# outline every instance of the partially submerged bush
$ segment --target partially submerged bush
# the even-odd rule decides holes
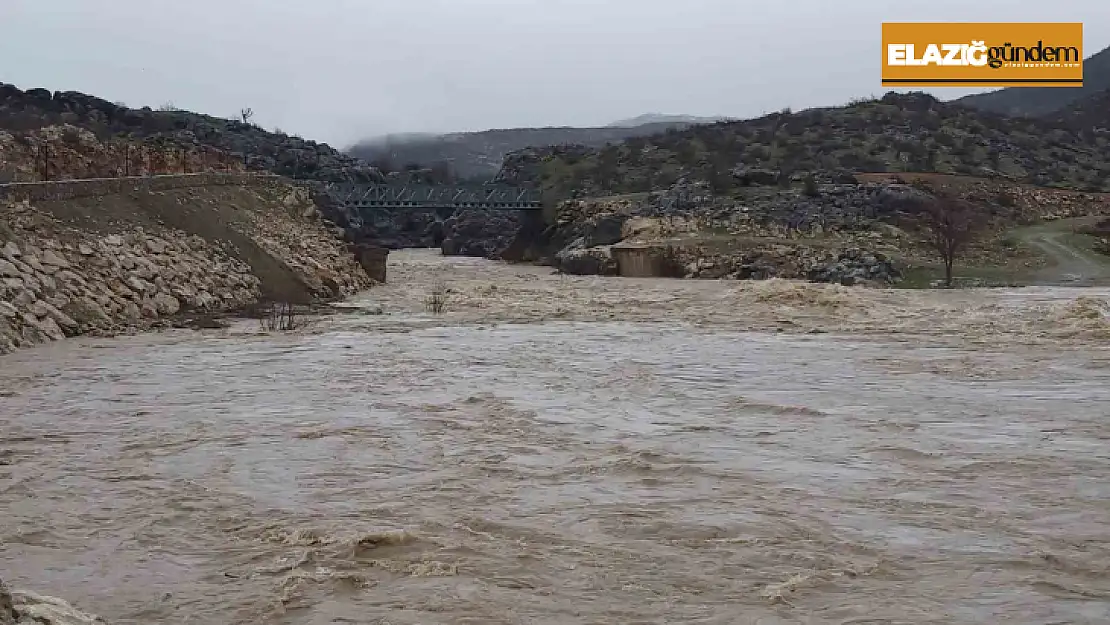
[[[280,331],[292,331],[304,326],[306,322],[298,316],[294,305],[286,302],[271,302],[260,306],[259,322],[262,330],[267,332]]]
[[[449,290],[446,283],[443,279],[437,279],[432,285],[425,299],[425,309],[429,312],[435,314],[439,314],[445,311]]]

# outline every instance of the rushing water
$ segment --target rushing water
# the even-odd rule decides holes
[[[545,270],[395,253],[391,285],[363,298],[388,314],[326,317],[300,333],[262,337],[247,323],[229,332],[177,333],[63,343],[0,358],[0,576],[12,586],[60,596],[115,623],[595,623],[1105,623],[1110,621],[1110,355],[1103,292],[1054,289],[950,293],[898,293],[793,285],[552,278]],[[421,313],[421,299],[437,275],[451,286],[447,315]]]

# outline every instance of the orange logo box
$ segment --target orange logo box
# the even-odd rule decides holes
[[[1082,23],[882,23],[882,85],[893,87],[921,86],[984,87],[1039,86],[1080,87],[1083,83]]]

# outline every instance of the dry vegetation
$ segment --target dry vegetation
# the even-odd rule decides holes
[[[259,307],[259,323],[263,332],[285,332],[297,330],[305,326],[308,322],[303,316],[298,314],[295,305],[287,302],[268,302]]]

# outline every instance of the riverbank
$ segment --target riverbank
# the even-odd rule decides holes
[[[208,175],[204,177],[161,177],[153,187],[149,180],[86,181],[19,185],[0,205],[0,352],[83,334],[111,335],[147,328],[185,314],[217,314],[240,310],[264,300],[302,304],[345,298],[374,283],[340,239],[326,228],[306,192],[273,178],[241,176],[242,180],[222,180],[228,176]],[[219,185],[206,178],[221,178]]]
[[[984,224],[956,261],[961,271],[973,277],[991,277],[990,283],[1052,283],[1065,276],[1064,267],[1076,259],[1062,258],[1060,245],[1047,246],[1020,233],[1036,223],[1053,232],[1063,223],[1110,214],[1110,194],[1038,188],[1003,180],[936,174],[862,174],[787,188],[755,185],[719,195],[706,183],[681,181],[663,191],[569,200],[558,204],[552,224],[522,247],[514,260],[543,260],[567,274],[744,279],[784,278],[850,285],[922,286],[934,281],[939,257],[928,243],[928,231],[918,216],[928,197],[914,185],[923,184],[950,191],[973,206]],[[1046,263],[1062,270],[1039,271]],[[1098,263],[1084,262],[1086,270]]]

